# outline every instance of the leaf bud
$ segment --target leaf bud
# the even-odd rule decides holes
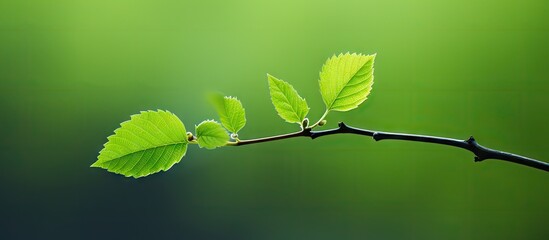
[[[195,140],[195,139],[192,133],[190,132],[188,132],[186,133],[188,141],[192,141]]]
[[[318,125],[321,126],[325,125],[327,122],[327,120],[323,120],[321,121],[320,121]]]
[[[308,127],[309,125],[309,119],[307,118],[305,118],[302,123],[302,126],[304,129]]]

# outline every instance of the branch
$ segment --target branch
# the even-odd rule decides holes
[[[310,127],[298,132],[269,137],[231,142],[226,145],[231,146],[239,146],[258,143],[285,139],[297,137],[309,137],[313,139],[324,136],[336,134],[354,134],[372,137],[375,141],[388,140],[397,140],[422,142],[445,145],[461,148],[472,152],[475,156],[474,161],[478,162],[489,159],[501,160],[515,163],[546,171],[549,171],[549,163],[518,155],[488,148],[481,145],[472,137],[466,140],[420,135],[397,133],[383,132],[363,129],[352,127],[340,122],[338,128],[319,131],[312,131]]]

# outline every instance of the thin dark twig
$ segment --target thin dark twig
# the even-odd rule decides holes
[[[518,155],[488,148],[481,145],[472,137],[466,140],[462,140],[456,139],[431,136],[410,134],[385,132],[369,130],[352,127],[340,122],[338,128],[319,131],[312,131],[309,127],[299,132],[269,137],[232,142],[227,145],[234,146],[238,146],[278,140],[299,137],[309,137],[313,139],[324,136],[338,134],[354,134],[368,136],[372,137],[375,141],[388,140],[397,140],[422,142],[445,145],[461,148],[469,151],[475,154],[475,161],[478,162],[489,159],[501,160],[515,163],[546,171],[549,171],[549,163]]]
[[[239,146],[258,143],[264,142],[268,142],[272,141],[285,139],[297,137],[311,137],[311,129],[304,129],[304,130],[297,132],[286,134],[260,138],[247,140],[240,140],[235,142],[231,142],[227,145],[229,146]]]

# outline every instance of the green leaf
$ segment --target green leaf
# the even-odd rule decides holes
[[[229,140],[229,136],[225,129],[218,122],[211,120],[205,120],[196,127],[196,133],[197,141],[200,147],[203,147],[208,149],[212,149],[226,145]]]
[[[271,99],[274,106],[279,116],[288,122],[293,123],[297,123],[301,125],[307,114],[308,114],[309,108],[306,102],[306,100],[299,96],[296,90],[288,83],[282,80],[277,79],[274,76],[268,75],[268,79],[270,91]]]
[[[224,96],[220,94],[215,94],[210,98],[215,106],[221,122],[226,129],[233,133],[237,133],[239,131],[244,127],[246,123],[245,110],[242,105],[242,104],[238,99],[234,97]]]
[[[130,120],[121,123],[121,127],[115,130],[114,135],[108,136],[108,141],[100,152],[98,159],[91,167],[99,167],[115,173],[121,174],[127,177],[132,177],[136,178],[146,176],[160,171],[161,170],[165,171],[171,168],[175,164],[179,162],[186,152],[188,143],[185,127],[178,117],[170,112],[160,110],[156,111],[144,111],[139,114],[132,115]]]
[[[353,54],[346,53],[338,56],[334,56],[326,61],[320,73],[320,79],[319,81],[321,94],[326,106],[327,111],[348,111],[355,108],[367,99],[372,87],[373,81],[374,63],[375,55],[365,55],[353,53]]]

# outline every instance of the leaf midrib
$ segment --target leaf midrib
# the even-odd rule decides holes
[[[142,152],[154,149],[165,147],[173,145],[182,144],[189,144],[185,141],[181,141],[179,142],[174,142],[157,146],[144,149],[132,152],[119,157],[110,159],[108,160],[102,161],[100,162],[101,164],[109,162],[114,160],[119,159],[123,157],[141,152]]]
[[[292,110],[292,113],[297,117],[295,118],[299,120],[297,121],[301,121],[301,119],[299,115],[298,116],[298,111],[294,107],[286,95],[282,90],[279,85],[279,82],[275,81],[276,86],[279,90],[279,91],[283,96],[285,100],[286,98],[286,102],[285,104],[289,105]],[[294,91],[296,90],[289,86],[288,87],[290,92]],[[297,97],[297,103],[298,105],[300,100],[301,100],[299,96],[295,96]]]
[[[350,80],[354,78],[359,71],[372,59],[370,58],[369,60],[364,63],[361,67],[357,69],[353,75],[345,82],[344,87],[341,88],[338,92],[334,99],[332,100],[330,104],[327,108],[329,110],[331,110],[333,105],[339,97],[340,93],[341,95],[342,90],[346,88]]]

